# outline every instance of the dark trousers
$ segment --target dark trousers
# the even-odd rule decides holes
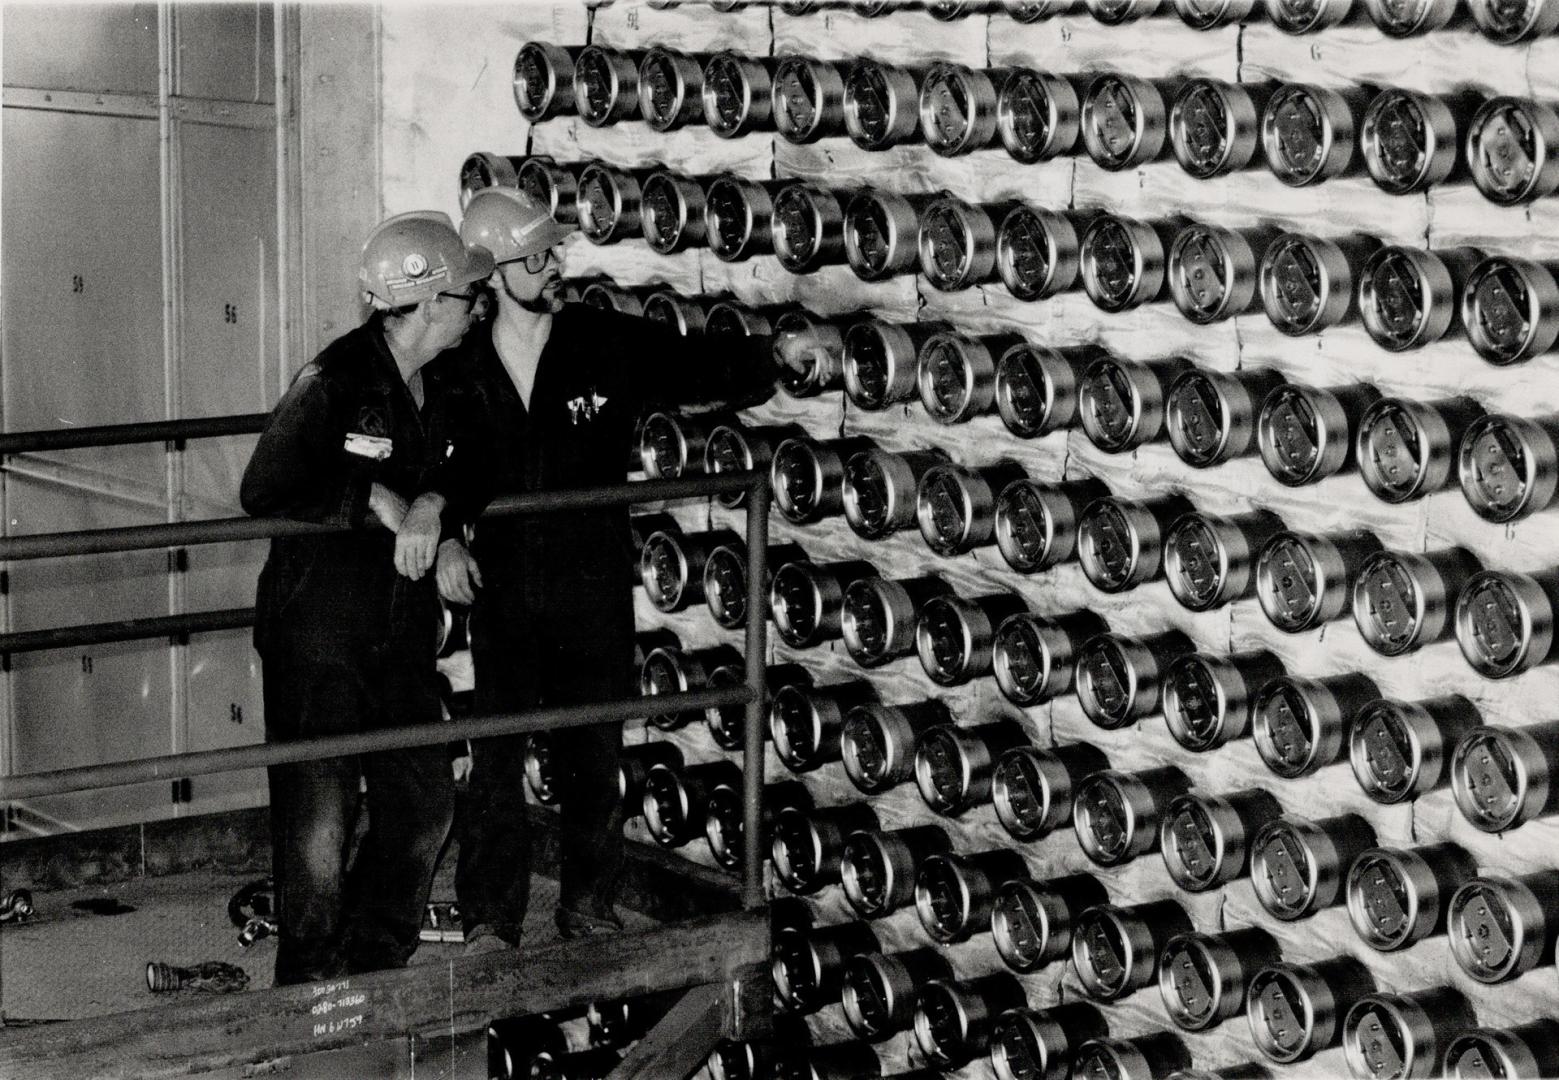
[[[404,966],[415,948],[435,864],[448,832],[453,810],[453,791],[446,747],[438,745],[272,767],[269,771],[273,864],[280,929],[275,975],[277,985],[329,979],[344,974]],[[326,659],[283,639],[262,659],[268,740],[281,741],[439,720],[440,716],[431,653],[421,663],[375,651],[353,663]],[[365,800],[369,824],[348,868],[359,811]]]
[[[478,713],[510,712],[531,707],[623,699],[638,692],[632,669],[632,613],[622,599],[596,611],[587,601],[567,613],[546,617],[489,583],[472,616],[471,632]],[[524,738],[517,736],[474,742],[473,766],[459,839],[456,890],[465,929],[485,924],[510,943],[518,942],[529,900],[531,847],[525,807]],[[623,819],[618,773],[622,723],[556,729],[551,734],[561,822],[560,909],[587,915],[611,912],[624,860]]]

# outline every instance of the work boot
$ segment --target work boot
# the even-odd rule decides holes
[[[507,941],[500,936],[494,928],[486,924],[479,924],[465,934],[463,955],[469,956],[502,951],[515,948],[515,944]]]
[[[611,933],[621,931],[623,927],[621,919],[612,911],[598,912],[587,912],[559,907],[556,913],[556,922],[560,937],[565,940]]]

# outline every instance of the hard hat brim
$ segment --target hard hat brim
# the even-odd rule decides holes
[[[525,243],[513,258],[518,259],[528,257],[549,249],[564,241],[567,237],[578,230],[578,226],[560,223],[553,218],[541,223],[526,236]]]
[[[495,260],[488,249],[479,245],[467,246],[468,257],[467,264],[461,273],[450,275],[450,286],[455,288],[475,282],[485,281],[495,270]]]

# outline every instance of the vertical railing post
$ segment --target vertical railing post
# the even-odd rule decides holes
[[[747,494],[746,542],[747,550],[747,601],[745,632],[745,676],[751,697],[745,708],[744,738],[743,871],[743,905],[750,910],[765,903],[762,876],[762,824],[765,751],[764,740],[766,685],[766,640],[768,601],[765,585],[771,492],[767,475],[761,471],[755,474]]]

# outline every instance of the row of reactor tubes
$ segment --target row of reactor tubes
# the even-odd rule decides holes
[[[1548,0],[1468,0],[1466,11],[1454,0],[1278,0],[1103,0],[1084,0],[1083,6],[1095,18],[1108,25],[1118,25],[1173,10],[1186,24],[1199,31],[1248,21],[1261,12],[1286,34],[1307,34],[1346,22],[1361,8],[1384,33],[1398,38],[1439,30],[1470,18],[1480,32],[1500,44],[1513,44],[1550,34],[1559,24],[1559,7]],[[714,10],[725,12],[772,6],[793,17],[844,10],[867,18],[924,10],[936,18],[949,21],[970,16],[1002,12],[1021,22],[1034,22],[1070,13],[1078,5],[1070,0],[776,0],[707,0]],[[680,0],[650,0],[651,7],[674,8],[685,6]]]
[[[1361,233],[1326,237],[1262,226],[1229,228],[1173,217],[1142,220],[1096,209],[1050,210],[1024,201],[972,204],[952,196],[827,187],[801,180],[753,181],[731,173],[695,178],[664,169],[627,170],[600,161],[558,162],[544,156],[509,158],[485,152],[470,155],[461,170],[463,199],[491,186],[518,187],[599,246],[640,236],[661,255],[705,247],[726,263],[772,254],[783,268],[799,275],[842,264],[867,283],[919,272],[933,288],[950,293],[999,281],[1014,298],[1030,303],[1081,289],[1098,309],[1114,315],[1168,299],[1194,324],[1211,324],[1260,309],[1279,332],[1298,337],[1359,321],[1376,344],[1396,353],[1425,347],[1459,330],[1482,360],[1500,366],[1522,363],[1551,351],[1559,340],[1559,278],[1553,265],[1467,246],[1427,248],[1386,244]]]
[[[1206,180],[1265,163],[1284,184],[1299,187],[1362,171],[1393,195],[1417,192],[1468,174],[1483,196],[1500,206],[1531,202],[1559,189],[1559,112],[1535,99],[1501,96],[1479,101],[1462,94],[1436,95],[1390,87],[1371,93],[1360,86],[1341,90],[1301,83],[1238,82],[1180,76],[1146,79],[1111,71],[1060,73],[1021,67],[978,69],[947,62],[911,68],[867,58],[827,62],[793,54],[769,60],[727,52],[698,56],[659,46],[644,50],[559,46],[534,40],[523,45],[515,61],[514,94],[522,116],[532,123],[571,113],[595,128],[641,117],[656,132],[702,123],[723,139],[769,130],[798,145],[841,134],[872,152],[920,140],[942,156],[956,156],[999,144],[1017,161],[1031,163],[1076,153],[1080,146],[1106,171],[1129,169],[1171,156],[1191,175]]]

